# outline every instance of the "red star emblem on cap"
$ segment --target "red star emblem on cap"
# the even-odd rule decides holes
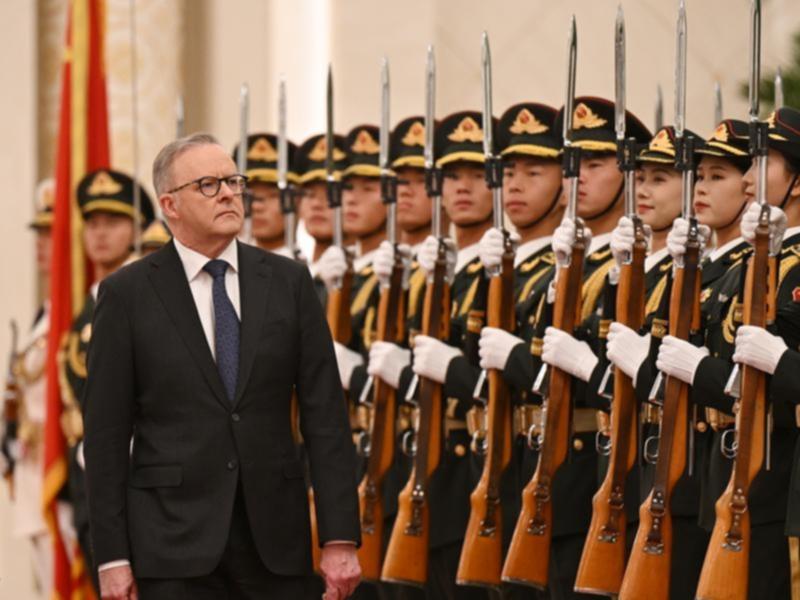
[[[800,303],[800,286],[793,288],[792,295],[792,300],[796,303]]]

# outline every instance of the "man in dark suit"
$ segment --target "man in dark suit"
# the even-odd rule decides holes
[[[307,268],[298,263],[236,242],[242,225],[244,181],[226,151],[210,135],[198,134],[171,143],[158,154],[153,169],[155,189],[174,239],[162,249],[108,277],[100,288],[88,358],[88,379],[85,390],[85,454],[92,542],[103,598],[179,599],[184,598],[312,598],[310,525],[303,465],[296,455],[290,422],[290,399],[295,388],[299,400],[301,427],[311,466],[327,600],[346,598],[358,584],[360,570],[356,556],[359,533],[354,454],[331,338]]]

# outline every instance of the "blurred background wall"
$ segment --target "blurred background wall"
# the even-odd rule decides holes
[[[424,63],[427,44],[435,44],[438,70],[438,116],[466,108],[480,109],[480,33],[486,28],[492,43],[495,113],[521,100],[535,100],[559,106],[563,102],[567,21],[574,12],[578,23],[578,94],[613,95],[613,28],[617,0],[505,0],[501,2],[470,0],[134,0],[107,0],[106,63],[111,121],[113,167],[128,171],[133,167],[132,81],[135,73],[138,111],[139,177],[150,188],[150,165],[159,148],[175,135],[175,108],[179,95],[184,96],[187,132],[206,129],[231,148],[237,142],[239,89],[244,81],[250,86],[251,131],[276,127],[276,87],[282,73],[287,79],[289,134],[297,143],[324,128],[325,72],[330,61],[334,71],[336,128],[343,133],[358,123],[379,121],[379,61],[384,54],[390,59],[393,122],[424,110]],[[5,0],[0,3],[0,41],[4,90],[0,97],[0,133],[6,146],[0,168],[5,191],[0,222],[0,271],[4,293],[0,294],[0,360],[9,350],[8,319],[29,323],[37,307],[37,287],[33,267],[33,238],[26,227],[32,212],[35,182],[53,172],[58,96],[67,0]],[[722,87],[725,116],[745,117],[747,107],[738,90],[747,77],[749,0],[687,0],[689,36],[687,126],[704,136],[713,129],[712,87],[717,80]],[[627,30],[628,106],[652,127],[656,87],[663,86],[665,122],[672,121],[675,2],[664,0],[629,0],[624,3]],[[791,64],[792,36],[800,30],[799,0],[764,0],[763,71]],[[0,486],[0,598],[34,599],[26,545],[8,536],[8,493]],[[132,68],[131,16],[135,13],[137,67]]]

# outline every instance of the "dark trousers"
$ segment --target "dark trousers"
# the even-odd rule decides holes
[[[784,536],[784,522],[777,522],[752,526],[751,531],[751,545],[749,563],[748,600],[791,600],[791,571],[788,538]]]
[[[198,577],[181,579],[137,579],[140,600],[260,600],[265,598],[286,600],[319,598],[318,586],[311,577],[295,576],[283,576],[272,573],[265,567],[258,554],[251,532],[242,496],[239,491],[235,501],[228,540],[219,565],[210,574]]]

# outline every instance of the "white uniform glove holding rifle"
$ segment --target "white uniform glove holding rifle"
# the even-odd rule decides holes
[[[505,248],[505,237],[502,231],[493,227],[486,231],[479,243],[479,256],[484,268],[489,269],[500,266]],[[520,236],[514,232],[509,232],[509,236],[514,250],[519,246]]]
[[[463,354],[460,349],[444,343],[432,337],[421,335],[417,335],[414,340],[413,358],[414,356],[413,371],[418,375],[427,378],[439,383],[444,383],[449,365],[454,358]]]
[[[552,304],[555,300],[555,285],[558,278],[558,271],[562,268],[569,265],[576,234],[576,227],[574,221],[568,218],[564,218],[559,226],[555,229],[551,243],[553,249],[556,257],[556,264],[557,270],[556,275],[550,283],[548,289],[547,301]],[[583,230],[584,234],[585,245],[587,252],[591,244],[592,233],[590,229],[584,225]]]
[[[514,347],[520,344],[525,344],[525,341],[516,336],[501,329],[492,327],[484,327],[481,331],[479,346],[480,365],[482,369],[491,369],[504,370],[509,356]]]
[[[733,357],[735,362],[751,366],[770,375],[774,374],[781,357],[789,348],[781,337],[771,334],[763,328],[754,326],[743,325],[738,328],[735,343],[735,351]]]
[[[692,385],[698,367],[703,358],[709,355],[709,350],[704,347],[699,347],[670,335],[664,337],[660,346],[656,364],[657,368],[667,375],[678,378],[685,383]]]
[[[650,345],[650,334],[642,336],[630,328],[618,322],[612,322],[607,337],[606,355],[611,362],[631,379],[635,385],[638,371],[648,354]]]
[[[348,348],[344,345],[338,342],[334,342],[334,347],[342,386],[345,390],[349,390],[350,386],[350,379],[355,368],[364,364],[363,357],[358,353]]]
[[[685,253],[686,245],[688,239],[689,225],[689,221],[679,216],[673,223],[673,225],[667,237],[667,247],[670,254],[674,260],[680,260]],[[700,246],[700,253],[702,259],[711,250],[707,248],[711,233],[710,228],[706,225],[698,224],[698,239]]]
[[[545,330],[541,357],[544,362],[558,368],[583,381],[588,382],[598,362],[597,358],[587,343],[578,340],[568,333],[551,326]]]
[[[620,268],[629,260],[632,254],[635,241],[635,227],[632,219],[626,216],[622,216],[612,233],[610,241],[610,249],[615,260],[615,264],[609,274],[610,281],[615,284],[618,282],[619,272]],[[643,225],[643,231],[648,248],[649,248],[652,231],[649,225]]]
[[[320,278],[325,284],[327,288],[331,288],[340,281],[347,269],[347,262],[344,250],[337,246],[329,246],[322,255],[317,263],[317,273]]]
[[[381,287],[389,287],[392,272],[394,268],[395,260],[394,248],[389,241],[383,241],[379,246],[374,256],[373,263],[373,269],[377,277]],[[409,245],[405,244],[398,244],[397,251],[402,261],[404,268],[402,282],[403,290],[408,288],[409,275],[411,259],[411,250]]]
[[[787,217],[783,210],[777,207],[769,206],[769,222],[770,254],[774,256],[780,254],[784,234],[787,227]],[[742,237],[749,243],[753,245],[755,241],[755,233],[759,220],[761,212],[761,206],[754,202],[748,208],[742,216],[742,220],[740,225]]]
[[[417,257],[418,262],[428,275],[433,274],[438,253],[438,239],[434,236],[428,236],[423,243],[419,250]],[[447,237],[444,241],[446,248],[447,279],[452,282],[455,272],[455,266],[457,258],[457,254],[454,242]]]
[[[410,364],[411,360],[411,351],[390,342],[376,341],[371,344],[367,370],[368,374],[374,376],[378,377],[394,388],[398,387],[401,374],[404,368]]]

